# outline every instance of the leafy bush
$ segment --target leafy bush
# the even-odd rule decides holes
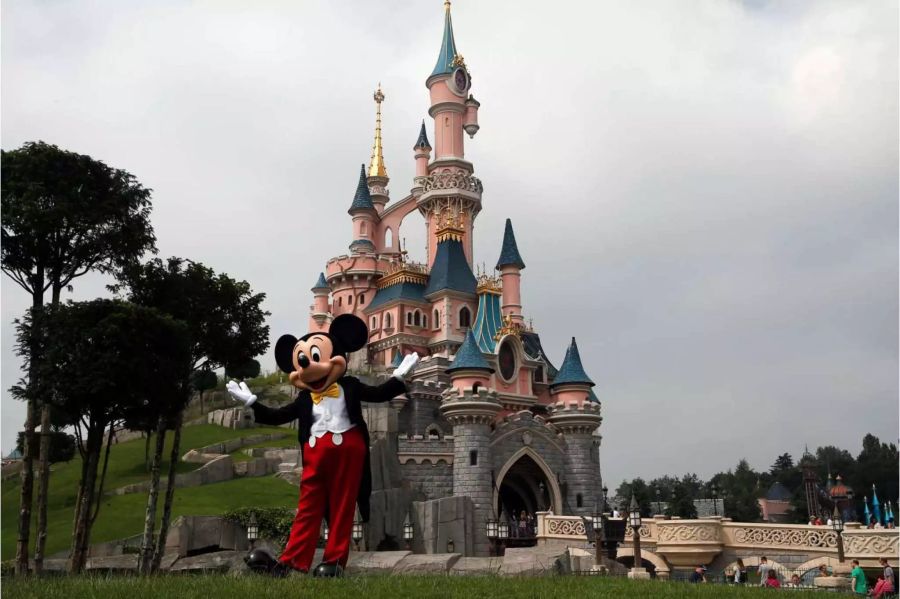
[[[245,528],[248,526],[251,514],[254,514],[259,528],[259,538],[272,540],[283,546],[286,542],[294,519],[295,509],[276,507],[243,507],[223,513],[223,518],[227,521],[241,525]]]

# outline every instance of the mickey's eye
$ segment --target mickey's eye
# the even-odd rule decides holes
[[[321,358],[321,354],[320,349],[316,346],[312,346],[310,350],[311,359],[315,362],[319,362]]]

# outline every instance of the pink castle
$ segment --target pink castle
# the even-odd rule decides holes
[[[423,123],[413,149],[415,172],[411,192],[399,201],[389,200],[389,179],[382,150],[381,105],[385,98],[380,88],[375,92],[376,112],[375,139],[368,169],[363,165],[349,211],[353,228],[349,254],[330,259],[315,285],[308,330],[326,330],[334,316],[351,312],[366,321],[371,332],[367,350],[352,357],[351,369],[384,372],[414,350],[423,357],[412,378],[408,395],[395,402],[396,422],[384,431],[393,441],[405,486],[415,488],[424,502],[464,497],[472,501],[466,515],[476,523],[464,550],[469,555],[485,554],[490,541],[479,522],[517,517],[550,508],[557,514],[589,515],[601,504],[599,449],[600,404],[591,389],[594,384],[583,369],[574,337],[559,370],[549,362],[538,335],[524,319],[520,285],[525,264],[519,253],[511,221],[507,219],[494,274],[473,271],[473,236],[475,220],[482,208],[483,186],[465,155],[465,133],[471,138],[478,132],[479,102],[473,97],[470,72],[455,43],[449,2],[445,2],[444,33],[436,66],[425,82],[430,92],[429,116],[433,119],[433,148]],[[427,224],[427,262],[411,263],[399,244],[401,224],[415,211]],[[436,547],[454,531],[435,525],[425,527],[425,543]],[[392,527],[387,525],[373,541],[377,543]],[[460,545],[466,537],[461,530],[456,538]]]

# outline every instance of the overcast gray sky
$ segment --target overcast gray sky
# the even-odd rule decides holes
[[[465,148],[486,188],[475,240],[476,261],[492,265],[498,256],[504,218],[512,217],[523,260],[523,304],[557,365],[574,334],[603,406],[603,475],[612,488],[625,477],[695,472],[706,477],[745,458],[765,470],[779,453],[833,443],[857,453],[866,431],[896,441],[898,428],[898,10],[896,1],[725,2],[553,2],[460,0],[452,6],[457,46],[471,69],[482,129]],[[424,82],[434,66],[440,43],[443,10],[441,0],[358,2],[4,2],[2,8],[2,148],[40,139],[128,170],[155,192],[153,217],[160,253],[197,259],[266,293],[272,336],[305,331],[312,283],[328,258],[347,251],[351,229],[348,210],[361,164],[369,159],[374,121],[373,91],[379,80],[384,88],[385,155],[394,199],[407,195],[413,175],[412,147],[429,104]],[[2,450],[10,451],[25,410],[4,391],[20,377],[11,323],[29,304],[24,291],[2,278]],[[422,227],[411,217],[403,230],[413,257],[424,257]],[[102,278],[85,277],[71,297],[83,300],[104,294]]]

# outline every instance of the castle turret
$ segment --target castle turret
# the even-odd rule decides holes
[[[421,192],[425,179],[428,175],[428,166],[432,149],[428,140],[424,120],[423,120],[418,138],[414,146],[415,172],[413,192]]]
[[[381,105],[385,97],[379,85],[374,94],[374,99],[376,103],[376,120],[375,135],[367,180],[371,195],[372,202],[378,214],[382,213],[386,204],[389,200],[389,194],[387,187],[389,180],[383,155],[381,124]]]
[[[446,1],[444,28],[439,56],[434,69],[426,81],[430,96],[429,114],[434,120],[434,158],[429,164],[425,155],[417,159],[417,185],[421,182],[423,192],[417,198],[417,206],[426,219],[428,239],[427,251],[429,267],[434,260],[437,250],[438,221],[445,210],[452,209],[458,216],[463,233],[461,241],[470,269],[472,265],[472,232],[474,221],[481,208],[482,184],[473,174],[473,164],[465,160],[464,143],[464,132],[477,130],[477,102],[470,99],[471,77],[462,55],[457,52],[450,10],[450,2]],[[427,164],[427,176],[419,175],[421,165]]]
[[[511,220],[507,217],[501,252],[495,269],[501,272],[502,286],[502,301],[501,308],[504,317],[509,316],[514,324],[524,325],[524,319],[522,312],[520,283],[521,277],[521,270],[526,267],[519,253],[512,226]]]
[[[599,454],[600,439],[593,434],[601,424],[600,404],[592,399],[593,382],[584,371],[574,336],[562,364],[550,387],[551,398],[554,402],[550,407],[549,422],[565,435],[567,449],[565,466],[566,502],[572,514],[588,516],[593,510],[596,499],[600,497],[602,483],[600,475]]]
[[[320,273],[319,278],[311,289],[314,296],[314,303],[310,316],[309,331],[322,331],[327,330],[330,316],[329,301],[330,288],[325,278],[324,273]]]
[[[348,212],[352,216],[353,228],[353,240],[349,248],[353,254],[371,253],[375,251],[375,245],[373,241],[378,214],[373,202],[367,182],[365,164],[361,165],[359,181],[353,200]]]
[[[471,329],[466,332],[465,340],[458,350],[449,368],[445,372],[450,375],[452,387],[461,392],[467,389],[476,390],[481,387],[486,387],[490,382],[490,376],[494,371],[481,351]]]
[[[463,390],[452,388],[445,391],[440,411],[453,427],[454,443],[453,481],[453,495],[467,497],[473,502],[473,520],[475,524],[465,541],[464,555],[485,556],[489,554],[490,544],[482,523],[493,517],[493,485],[491,443],[492,426],[497,414],[502,408],[495,391],[479,387],[475,392],[470,388]]]

